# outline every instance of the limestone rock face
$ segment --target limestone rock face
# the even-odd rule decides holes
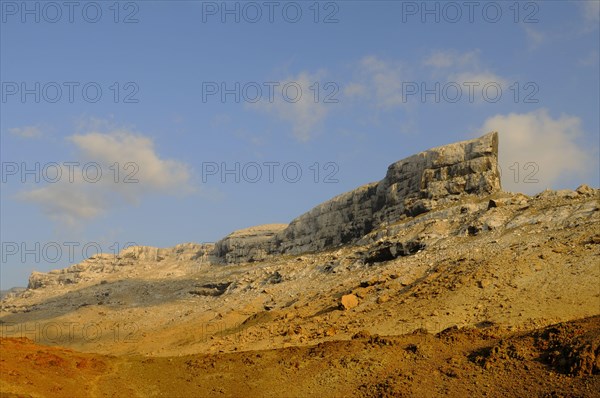
[[[464,194],[485,195],[500,191],[500,176],[498,170],[498,136],[495,131],[479,138],[430,149],[390,165],[384,179],[376,183],[372,183],[338,196],[316,207],[292,221],[288,227],[277,235],[274,247],[277,252],[295,254],[312,251],[316,251],[355,241],[381,225],[395,222],[406,216],[414,216],[431,210],[441,203],[451,201]]]
[[[284,230],[289,225],[285,224],[266,224],[235,231],[219,241],[215,245],[214,255],[227,263],[246,262],[256,261],[264,259],[267,255],[273,252],[273,239],[277,233]]]
[[[414,155],[390,165],[383,180],[365,185],[323,203],[295,219],[288,226],[280,224],[254,227],[234,232],[216,244],[214,255],[226,263],[261,260],[270,254],[297,254],[317,251],[354,242],[380,226],[395,222],[407,216],[415,216],[429,211],[441,204],[456,200],[462,195],[487,195],[501,190],[498,168],[498,133],[492,132],[476,139],[440,146]]]

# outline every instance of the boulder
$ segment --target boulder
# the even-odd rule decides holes
[[[342,296],[340,303],[340,308],[346,310],[348,310],[357,307],[359,303],[357,296],[353,294],[350,294]]]

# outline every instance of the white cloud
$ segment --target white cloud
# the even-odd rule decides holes
[[[139,169],[134,177],[139,180],[139,190],[148,191],[168,191],[173,189],[178,190],[186,187],[190,176],[186,165],[175,160],[161,159],[155,151],[154,144],[150,138],[125,130],[118,130],[107,133],[92,132],[81,135],[74,135],[68,138],[77,146],[83,158],[95,161],[105,165],[111,165],[118,163],[122,169],[125,164],[135,164],[128,168],[128,172],[134,173],[134,169]]]
[[[358,67],[359,76],[358,81],[349,83],[346,87],[345,94],[350,96],[361,97],[372,101],[380,108],[387,109],[403,105],[404,103],[402,95],[403,82],[408,81],[406,69],[401,63],[385,61],[375,56],[367,56],[360,61]]]
[[[460,84],[469,83],[477,83],[480,85],[476,87],[481,87],[489,83],[498,83],[503,89],[508,87],[507,80],[504,78],[494,73],[487,71],[481,72],[465,72],[461,73],[453,74],[449,76],[449,80]]]
[[[510,93],[508,91],[509,85],[508,80],[494,73],[486,71],[480,72],[467,72],[452,74],[447,77],[448,81],[456,83],[463,88],[463,96],[470,99],[471,95],[474,103],[479,104],[500,99]]]
[[[45,186],[44,187],[22,192],[16,198],[38,205],[46,216],[55,221],[70,227],[76,226],[80,222],[87,219],[92,219],[97,217],[106,211],[109,206],[109,199],[103,192],[96,192],[92,189],[88,189],[82,182],[70,186],[64,183],[58,183]]]
[[[591,168],[596,167],[594,158],[588,150],[578,145],[576,141],[583,133],[581,126],[581,121],[578,117],[563,115],[554,119],[544,108],[527,113],[519,114],[498,115],[488,118],[481,127],[480,132],[499,131],[499,159],[502,175],[502,185],[504,190],[522,192],[530,194],[536,193],[548,188],[554,188],[558,185],[578,185],[585,182],[585,178],[589,177]]]
[[[422,63],[423,65],[431,68],[431,76],[439,81],[440,84],[455,83],[462,87],[465,98],[471,98],[470,89],[475,90],[472,94],[475,102],[480,103],[484,102],[485,98],[483,94],[484,87],[488,87],[485,94],[491,98],[495,98],[503,93],[496,93],[491,85],[498,87],[503,91],[507,89],[508,85],[508,80],[486,68],[480,58],[480,49],[473,50],[461,53],[455,50],[433,51]]]
[[[594,30],[599,28],[600,24],[600,1],[596,0],[584,0],[577,3],[579,4],[584,21],[584,28],[588,31]]]
[[[38,138],[42,136],[42,131],[40,127],[32,125],[30,126],[18,127],[14,128],[10,128],[9,131],[11,134],[24,138]]]
[[[280,85],[275,90],[275,94],[272,103],[266,98],[248,106],[263,111],[291,124],[292,132],[296,139],[302,142],[307,142],[317,134],[318,128],[325,118],[328,112],[328,100],[339,99],[339,93],[329,97],[336,89],[335,83],[331,86],[325,87],[326,82],[322,80],[323,73],[300,72],[297,76],[291,76],[280,81]],[[319,97],[314,96],[316,91]],[[317,90],[315,83],[319,84]]]
[[[488,98],[501,98],[509,86],[508,80],[486,68],[480,57],[480,49],[470,51],[460,52],[453,50],[435,51],[429,54],[425,59],[411,63],[394,60],[384,60],[376,56],[367,56],[358,62],[356,78],[345,86],[344,95],[350,98],[360,99],[381,109],[385,110],[396,109],[402,107],[407,113],[414,109],[410,104],[420,97],[422,102],[428,101],[425,92],[437,89],[438,96],[451,92],[454,96],[453,85],[447,90],[447,84],[457,83],[463,99],[483,103]],[[496,83],[497,91],[488,83]]]
[[[462,53],[453,50],[435,51],[423,61],[423,65],[433,68],[433,75],[438,77],[443,76],[449,82],[455,82],[461,84],[465,82],[476,82],[483,85],[489,82],[497,82],[503,85],[507,80],[485,68],[480,58],[480,49],[475,50]]]
[[[430,56],[423,61],[423,65],[439,69],[450,68],[456,68],[463,69],[467,68],[472,69],[479,69],[480,61],[480,56],[479,58],[480,51],[478,50],[469,51],[464,53],[460,53],[454,50],[445,50],[432,52]]]
[[[150,138],[126,129],[120,129],[105,133],[94,131],[74,135],[68,138],[76,147],[79,156],[73,161],[79,164],[72,167],[72,172],[61,162],[62,177],[55,182],[20,193],[17,197],[23,200],[38,205],[44,213],[52,219],[70,226],[75,225],[82,221],[95,218],[123,202],[138,203],[148,194],[186,194],[193,190],[190,180],[190,172],[185,164],[175,160],[160,158],[155,149],[154,143]],[[101,175],[97,175],[97,170],[101,170]]]
[[[344,88],[344,95],[350,97],[358,96],[362,96],[366,94],[366,88],[363,84],[357,83],[348,83]]]
[[[529,26],[525,25],[525,30],[526,36],[529,46],[530,49],[535,49],[541,45],[546,39],[546,35],[540,31],[533,28]]]

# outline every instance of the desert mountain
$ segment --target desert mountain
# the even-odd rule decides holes
[[[261,225],[234,232],[213,244],[185,243],[172,248],[130,247],[116,255],[101,254],[64,269],[30,275],[28,290],[6,296],[1,302],[2,337],[28,338],[40,344],[58,345],[88,353],[161,357],[283,349],[346,341],[371,335],[398,336],[413,332],[438,333],[450,328],[517,333],[600,314],[600,190],[583,185],[575,190],[545,191],[535,196],[502,192],[498,170],[498,135],[494,132],[475,139],[430,149],[390,165],[384,178],[333,198],[286,224]],[[600,371],[600,354],[592,345],[590,374]]]

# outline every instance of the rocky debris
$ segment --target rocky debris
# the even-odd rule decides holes
[[[499,207],[503,207],[509,205],[524,205],[528,203],[529,197],[523,194],[518,193],[510,195],[503,194],[499,195],[495,195],[495,197],[489,200],[488,205],[488,209]]]
[[[560,373],[573,377],[600,375],[600,333],[598,317],[584,319],[574,322],[569,322],[552,325],[543,329],[534,331],[528,339],[524,339],[514,336],[499,340],[496,344],[472,352],[469,356],[470,360],[488,370],[498,371],[502,369],[519,368],[530,370],[530,365],[526,365],[528,361],[542,362]],[[457,329],[449,333],[443,332],[437,335],[446,338],[459,335],[461,331]]]
[[[271,273],[266,280],[267,283],[273,284],[277,284],[282,282],[283,281],[283,277],[280,273],[279,271],[275,271],[272,275]]]
[[[340,303],[340,308],[346,310],[348,310],[357,307],[359,303],[357,296],[353,294],[350,294],[342,296]]]
[[[21,287],[13,287],[13,288],[6,290],[0,290],[0,299],[2,299],[5,297],[9,298],[17,296],[23,293],[26,289],[27,288]]]
[[[233,282],[226,282],[224,283],[210,283],[198,285],[193,290],[189,291],[189,294],[199,296],[212,296],[214,297],[222,295],[226,290]]]
[[[585,196],[589,197],[598,195],[594,189],[585,184],[581,184],[576,190],[563,189],[561,190],[546,190],[536,195],[536,198],[564,198],[573,199],[579,196]]]
[[[598,194],[597,191],[586,184],[581,184],[576,190],[577,193],[581,195],[588,196],[593,196]]]
[[[366,298],[372,291],[373,290],[370,286],[368,287],[359,287],[355,289],[354,288],[353,294],[362,299]]]
[[[352,336],[352,338],[353,340],[358,339],[369,339],[371,336],[370,332],[367,330],[361,330]]]
[[[482,279],[477,282],[478,287],[482,289],[488,288],[491,284],[491,281],[488,279]]]
[[[597,326],[589,330],[584,329],[581,324],[576,324],[562,323],[534,333],[537,348],[542,352],[541,359],[546,363],[563,373],[573,376],[600,375],[600,336]]]
[[[411,255],[421,250],[425,249],[425,244],[415,240],[412,241],[402,242],[380,241],[374,247],[369,250],[364,260],[366,264],[371,264],[390,261],[398,257]]]

